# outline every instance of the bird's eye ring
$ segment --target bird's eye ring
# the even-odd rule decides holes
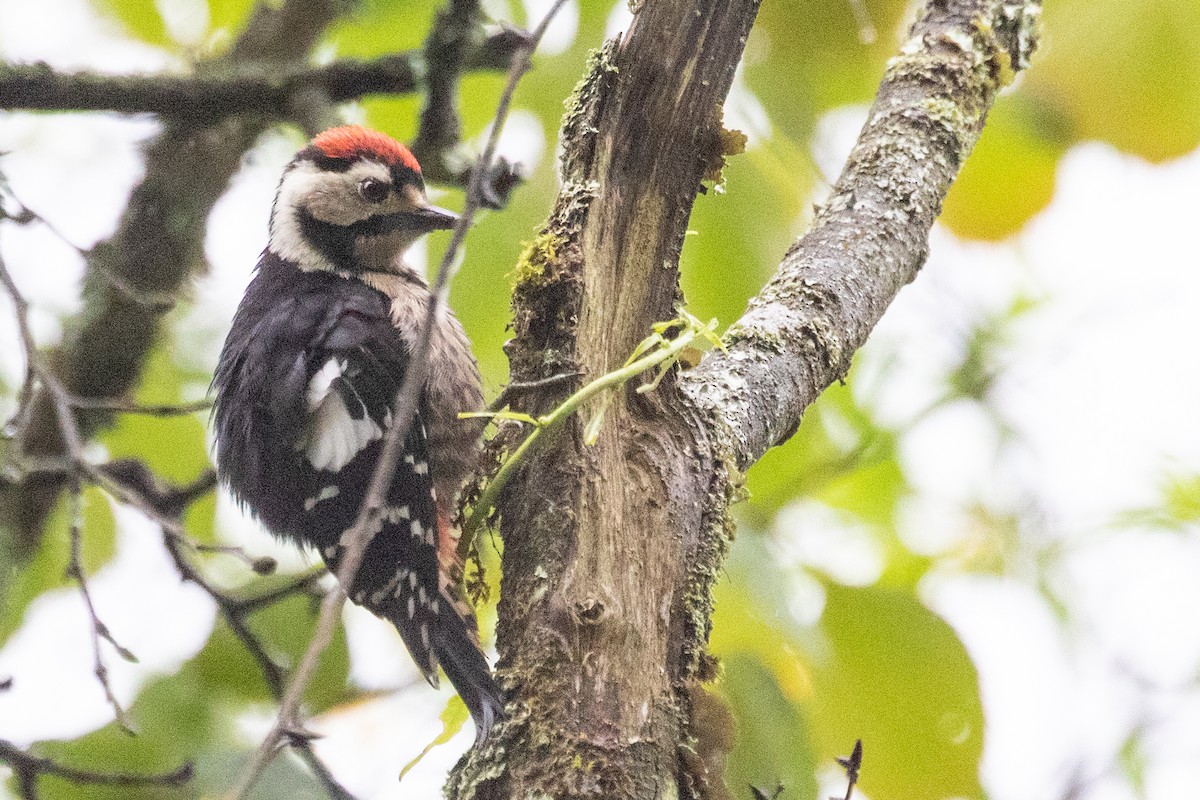
[[[363,199],[373,204],[377,204],[383,202],[387,197],[390,191],[390,186],[385,182],[372,178],[368,178],[361,181],[358,187],[359,192]]]

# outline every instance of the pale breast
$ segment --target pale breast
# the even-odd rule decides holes
[[[432,334],[426,390],[425,422],[429,442],[430,466],[440,506],[448,507],[469,472],[475,466],[478,450],[479,425],[474,420],[459,420],[458,413],[481,410],[483,406],[482,380],[469,341],[460,323],[449,308],[442,306]],[[430,293],[423,284],[404,276],[369,273],[363,276],[365,281],[392,299],[391,311],[394,324],[408,342],[415,346],[427,311]]]

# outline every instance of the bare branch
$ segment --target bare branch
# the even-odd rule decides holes
[[[796,431],[803,412],[823,389],[846,374],[853,356],[902,286],[913,280],[927,256],[928,235],[946,192],[978,138],[992,101],[1013,72],[1027,66],[1037,39],[1040,1],[958,0],[954,2],[930,2],[888,70],[859,139],[828,201],[821,207],[810,231],[790,249],[775,275],[727,335],[728,353],[713,352],[681,380],[681,388],[692,398],[741,470]]]
[[[411,149],[423,168],[424,176],[431,181],[465,186],[471,181],[472,173],[466,157],[459,151],[462,137],[458,87],[464,71],[470,68],[469,59],[477,41],[482,35],[481,24],[483,17],[479,0],[449,0],[448,5],[438,13],[425,47],[427,98],[422,111],[417,139]],[[520,166],[501,158],[490,164],[481,191],[482,207],[500,209],[506,204],[512,191],[524,178]],[[507,36],[513,49],[509,51],[505,67],[509,67],[516,56],[527,49],[531,39],[531,34],[506,26],[497,36]]]
[[[420,89],[422,82],[418,65],[424,54],[418,52],[400,52],[369,61],[342,60],[322,67],[292,69],[279,73],[263,70],[235,70],[232,74],[179,76],[167,75],[115,75],[87,72],[61,73],[46,64],[0,64],[0,109],[110,111],[121,113],[148,113],[181,122],[211,123],[236,114],[253,114],[280,119],[293,119],[297,93],[319,89],[330,103],[340,103],[376,94],[406,94]],[[508,28],[474,42],[465,40],[459,63],[466,70],[505,69],[522,41]]]
[[[68,404],[73,408],[110,411],[118,413],[164,417],[185,416],[209,410],[213,402],[207,399],[188,403],[146,405],[120,399],[102,398],[68,397]]]
[[[136,657],[127,649],[118,643],[105,623],[100,619],[90,592],[82,558],[82,529],[81,488],[77,481],[73,481],[70,491],[71,509],[70,542],[70,555],[66,576],[76,581],[89,616],[94,663],[93,672],[104,692],[106,699],[113,710],[117,722],[126,733],[134,736],[135,730],[133,722],[114,693],[108,677],[108,671],[101,649],[101,640],[107,641],[126,661],[137,662]]]
[[[57,777],[77,784],[131,787],[158,786],[180,786],[190,781],[194,770],[190,763],[185,763],[172,772],[156,774],[141,774],[98,772],[65,766],[51,759],[37,756],[5,740],[0,739],[0,762],[7,763],[15,774],[23,798],[37,798],[36,786],[38,779],[44,776]]]
[[[36,379],[49,394],[54,415],[54,422],[70,457],[75,461],[82,460],[82,440],[77,424],[70,410],[69,396],[56,377],[40,358],[28,317],[29,305],[10,274],[4,261],[0,258],[0,281],[9,295],[14,305],[19,333],[27,364],[27,385],[31,378]],[[18,428],[18,441],[22,436],[28,409],[23,407],[18,413],[22,423]],[[30,402],[35,394],[31,386],[22,393],[26,402]]]
[[[516,398],[529,393],[561,385],[580,377],[585,373],[578,371],[571,371],[532,381],[514,382],[507,385],[488,406],[486,410],[490,412],[497,412],[505,408]]]
[[[421,115],[418,135],[412,146],[412,153],[423,166],[423,173],[432,180],[441,181],[457,173],[445,162],[461,139],[461,119],[458,113],[458,85],[472,41],[479,36],[482,13],[479,0],[449,0],[447,6],[438,12],[425,46],[427,96]]]

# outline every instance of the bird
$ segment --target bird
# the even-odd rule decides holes
[[[335,575],[394,418],[392,405],[413,357],[431,298],[428,282],[402,258],[410,246],[429,231],[454,228],[458,216],[428,202],[419,163],[405,146],[385,134],[358,126],[339,126],[316,135],[284,168],[270,214],[268,241],[235,315],[214,372],[213,430],[217,474],[232,496],[275,537],[315,549]],[[429,345],[426,377],[401,455],[360,565],[346,591],[351,600],[393,624],[422,674],[436,689],[440,665],[469,710],[481,738],[503,717],[503,698],[480,647],[474,613],[453,575],[461,575],[453,513],[460,487],[477,460],[479,431],[458,414],[483,408],[482,381],[470,344],[458,319],[443,303],[438,310]]]

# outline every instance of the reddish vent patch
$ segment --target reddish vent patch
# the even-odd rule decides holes
[[[327,130],[315,137],[312,143],[328,157],[336,159],[352,159],[365,157],[374,159],[390,166],[402,166],[420,174],[420,167],[414,156],[406,147],[385,134],[358,126],[342,126]]]

